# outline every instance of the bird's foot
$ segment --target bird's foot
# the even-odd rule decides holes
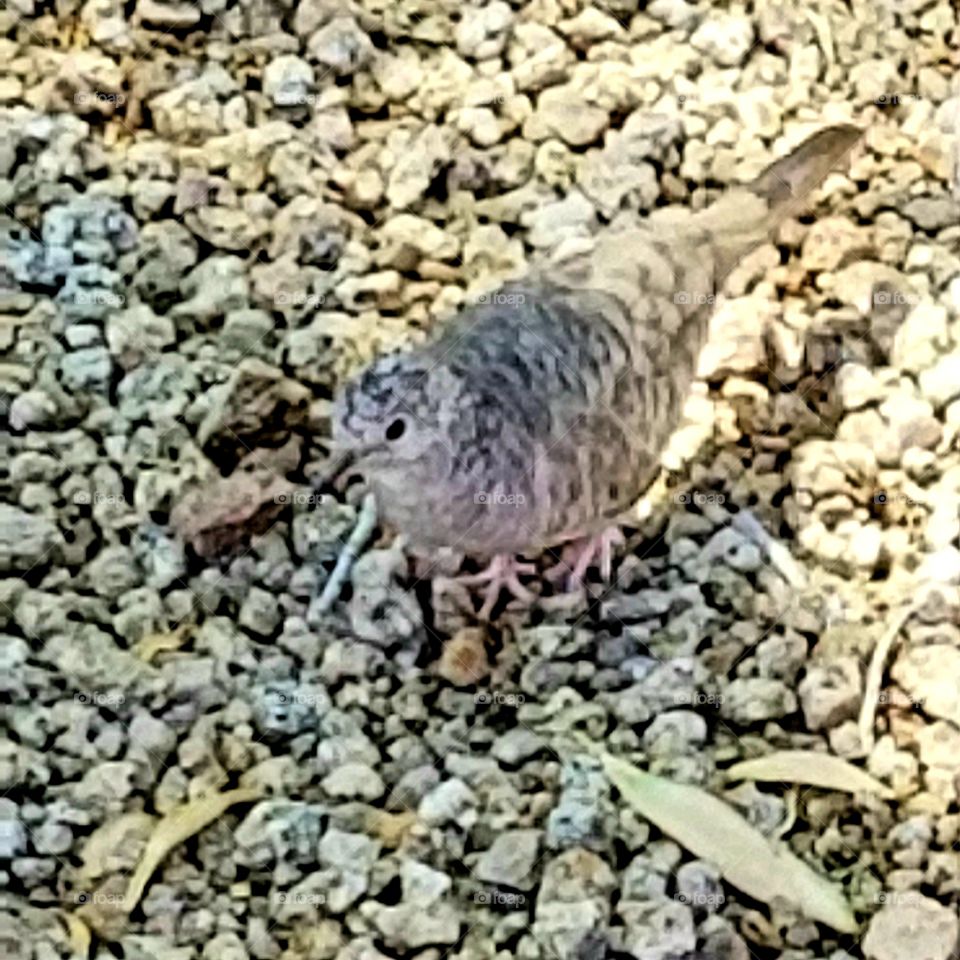
[[[483,604],[478,615],[481,620],[488,620],[502,590],[506,589],[516,598],[527,604],[536,602],[536,595],[522,585],[519,579],[520,575],[531,575],[536,573],[536,564],[519,561],[515,556],[508,554],[499,554],[492,559],[488,567],[476,574],[458,575],[454,581],[468,587],[486,586]]]
[[[609,582],[612,576],[613,548],[624,544],[626,539],[619,527],[611,527],[601,533],[590,537],[579,538],[565,546],[559,562],[544,574],[547,579],[553,582],[566,578],[566,590],[575,591],[582,587],[587,570],[596,562],[604,582]]]

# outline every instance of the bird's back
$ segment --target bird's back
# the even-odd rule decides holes
[[[561,539],[596,532],[636,501],[657,473],[661,452],[678,424],[720,284],[734,264],[761,241],[827,173],[860,135],[854,127],[839,126],[820,130],[750,185],[732,190],[702,214],[669,207],[626,229],[604,231],[540,268],[524,281],[507,284],[454,319],[429,349],[429,362],[443,371],[457,409],[449,440],[455,454],[447,489],[452,491],[446,517],[437,517],[431,532],[438,543],[456,528],[462,548],[476,553],[499,553],[546,546]],[[470,489],[483,492],[470,511],[460,512]],[[499,498],[512,498],[510,514],[497,509]]]

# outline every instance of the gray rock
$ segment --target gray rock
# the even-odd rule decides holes
[[[763,720],[776,719],[789,715],[797,709],[797,699],[791,688],[781,681],[767,678],[737,678],[725,688],[720,705],[721,714],[735,723],[747,725]]]
[[[146,304],[137,304],[108,315],[106,326],[106,337],[110,352],[126,370],[162,351],[176,342],[176,331],[172,320],[166,316],[159,316]]]
[[[396,577],[406,564],[405,558],[394,546],[388,549],[370,550],[357,560],[353,567],[351,575],[354,591],[349,608],[351,623],[355,636],[381,646],[387,646],[410,639],[423,627],[420,608],[412,594],[400,588]]]
[[[292,536],[294,553],[298,558],[308,561],[309,566],[335,562],[357,521],[357,510],[351,506],[340,503],[331,497],[322,497],[319,502],[299,512],[295,512],[292,524]]]
[[[644,732],[643,737],[644,748],[653,757],[674,757],[688,753],[694,753],[703,748],[707,738],[707,722],[700,714],[686,710],[671,710],[656,716]]]
[[[310,92],[314,84],[314,69],[305,61],[296,55],[283,55],[270,61],[264,69],[262,85],[265,95],[271,98],[274,104],[281,107],[292,106],[303,106],[309,103]]]
[[[137,564],[144,572],[146,584],[155,589],[161,590],[169,587],[187,574],[187,564],[183,543],[178,539],[170,536],[165,530],[154,524],[146,524],[138,530],[132,544],[132,548]]]
[[[451,890],[453,882],[448,875],[416,860],[404,859],[400,866],[400,873],[403,901],[411,905],[430,907]]]
[[[802,261],[806,269],[818,271],[835,271],[868,252],[870,248],[870,237],[868,231],[855,225],[846,217],[824,217],[817,220],[809,229],[803,243],[801,254]]]
[[[754,297],[740,297],[721,301],[717,306],[710,326],[715,333],[704,348],[699,361],[698,376],[709,379],[719,379],[730,374],[754,372],[764,366],[767,357],[763,334],[765,318],[772,318],[770,302]],[[688,291],[676,291],[675,298],[689,297]]]
[[[86,567],[85,573],[90,585],[96,594],[109,600],[116,600],[142,582],[142,573],[134,559],[133,552],[129,547],[119,545],[104,548]]]
[[[894,339],[891,359],[895,365],[908,372],[918,373],[923,369],[932,365],[939,359],[941,351],[949,347],[948,318],[946,308],[940,305],[924,301],[914,306],[896,332]]]
[[[264,869],[276,863],[310,864],[315,862],[325,809],[318,805],[278,800],[258,803],[247,815],[234,833],[235,850],[234,855],[237,862],[253,869]]]
[[[960,934],[960,922],[957,912],[924,895],[911,891],[895,891],[886,895],[887,903],[872,917],[863,941],[863,951],[868,960],[900,960],[907,956],[921,960],[947,960],[954,956]]]
[[[370,880],[370,872],[380,855],[380,843],[364,835],[331,828],[324,834],[318,848],[317,857],[325,869],[326,910],[335,914],[345,912],[367,892]]]
[[[68,824],[47,820],[32,831],[33,846],[37,853],[44,855],[61,856],[69,852],[75,841],[73,830]]]
[[[715,913],[725,902],[722,879],[718,870],[711,864],[701,861],[683,863],[676,872],[677,890],[677,899],[690,906],[698,913]]]
[[[697,940],[692,911],[686,903],[665,899],[648,901],[620,901],[617,910],[625,925],[624,946],[630,955],[647,960],[667,960],[671,958],[691,954],[695,949]]]
[[[919,379],[921,391],[925,399],[938,408],[944,407],[960,395],[960,353],[952,353],[939,359],[933,366],[928,369],[921,371]]]
[[[30,427],[42,428],[51,425],[55,422],[58,411],[58,406],[55,400],[45,391],[38,389],[32,389],[20,394],[14,398],[10,406],[9,415],[9,423],[11,428],[16,431],[22,431]]]
[[[830,663],[811,664],[799,686],[799,691],[806,724],[810,730],[820,730],[838,725],[842,721],[857,717],[861,696],[860,662],[854,657],[842,657]]]
[[[104,345],[76,350],[67,354],[61,359],[61,376],[64,387],[69,390],[85,390],[104,391],[108,386],[113,370],[112,360],[108,350]]]
[[[533,932],[537,940],[554,955],[565,960],[575,960],[581,943],[592,933],[603,929],[610,917],[610,898],[615,886],[615,877],[606,862],[596,854],[581,848],[573,848],[546,862],[536,905]]]
[[[621,129],[607,132],[603,149],[589,151],[584,159],[578,182],[585,195],[608,215],[619,208],[625,199],[636,199],[637,206],[642,209],[650,208],[661,192],[653,163],[665,163],[670,146],[680,137],[680,125],[672,118],[653,116],[642,110],[637,110],[628,117]]]
[[[355,799],[371,802],[382,796],[385,789],[384,781],[375,770],[365,764],[359,763],[348,763],[336,768],[322,780],[321,786],[328,795],[341,799]]]
[[[460,779],[454,778],[442,782],[423,797],[418,808],[418,816],[424,823],[436,826],[451,823],[467,828],[476,822],[477,815],[476,811],[477,799],[473,791]]]
[[[595,141],[610,123],[607,111],[587,102],[579,91],[571,86],[558,86],[546,89],[538,96],[536,111],[524,124],[523,133],[524,137],[531,140],[544,140],[550,137],[557,137],[572,146],[584,146]]]
[[[386,196],[391,205],[398,210],[406,209],[419,200],[428,189],[436,172],[452,158],[453,152],[452,138],[448,130],[439,126],[431,125],[425,127],[406,145],[390,172],[386,189]]]
[[[444,902],[435,904],[426,912],[419,904],[402,904],[395,906],[386,906],[368,901],[361,908],[362,912],[371,918],[383,937],[394,947],[415,949],[432,944],[454,944],[460,939],[462,923],[458,909],[451,903]]]
[[[955,225],[960,219],[960,204],[954,199],[946,195],[933,197],[925,196],[916,198],[908,202],[903,209],[904,215],[923,230],[935,230]]]
[[[515,16],[511,6],[502,0],[495,0],[480,8],[469,7],[465,9],[456,29],[455,36],[457,50],[462,56],[479,60],[486,60],[500,55],[506,43],[509,30]]]
[[[366,65],[372,57],[374,48],[368,36],[351,16],[338,16],[315,32],[310,38],[307,45],[308,55],[322,66],[330,69],[339,76],[347,76],[355,73]]]
[[[754,573],[764,566],[761,550],[756,544],[733,527],[725,527],[717,532],[707,543],[698,559],[706,568],[721,561],[734,570],[743,573]]]
[[[0,799],[0,858],[10,860],[27,852],[27,832],[19,817],[19,809],[13,801],[6,799]]]
[[[937,767],[949,772],[951,777],[960,774],[960,730],[946,721],[938,720],[918,731],[916,738],[920,753],[921,763],[926,767],[932,768]]]
[[[696,49],[706,54],[721,67],[734,67],[740,65],[754,44],[754,27],[749,17],[733,14],[719,13],[706,17],[690,38],[691,45]]]
[[[537,734],[525,726],[521,726],[507,731],[492,744],[490,752],[493,757],[502,763],[513,766],[523,763],[542,749],[548,748],[547,742]]]
[[[256,728],[264,734],[273,737],[289,737],[315,730],[318,722],[331,708],[331,700],[325,688],[316,684],[287,680],[254,685],[250,688],[248,697],[253,709],[253,720]]]
[[[946,644],[933,644],[928,646],[908,648],[896,660],[891,671],[893,678],[909,695],[912,701],[921,705],[926,714],[960,725],[960,650]]]
[[[537,862],[542,831],[533,829],[506,830],[495,838],[493,845],[481,854],[473,868],[474,875],[481,880],[525,891],[532,889],[536,880],[533,870]]]
[[[63,540],[56,525],[46,518],[32,514],[6,503],[0,503],[0,572],[26,572],[46,559],[54,559],[56,550]]]
[[[239,625],[248,629],[260,636],[268,637],[273,635],[279,627],[282,620],[282,614],[275,596],[259,587],[252,587],[247,594],[241,607],[238,619]]]
[[[654,0],[646,6],[646,14],[674,29],[689,30],[701,17],[696,7],[682,0]]]

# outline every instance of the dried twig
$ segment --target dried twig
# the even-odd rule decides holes
[[[356,524],[337,560],[335,567],[327,581],[318,603],[318,611],[323,614],[330,609],[337,598],[355,560],[376,526],[376,507],[373,495],[368,493],[363,500],[361,511]]]
[[[888,630],[880,639],[874,648],[868,670],[858,723],[860,738],[863,748],[869,755],[875,743],[874,729],[876,708],[879,698],[886,662],[893,645],[903,627],[919,606],[916,601],[905,606]]]

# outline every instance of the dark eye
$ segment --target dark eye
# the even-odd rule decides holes
[[[402,437],[406,429],[406,423],[401,417],[391,422],[387,428],[385,434],[387,441],[394,441]]]

